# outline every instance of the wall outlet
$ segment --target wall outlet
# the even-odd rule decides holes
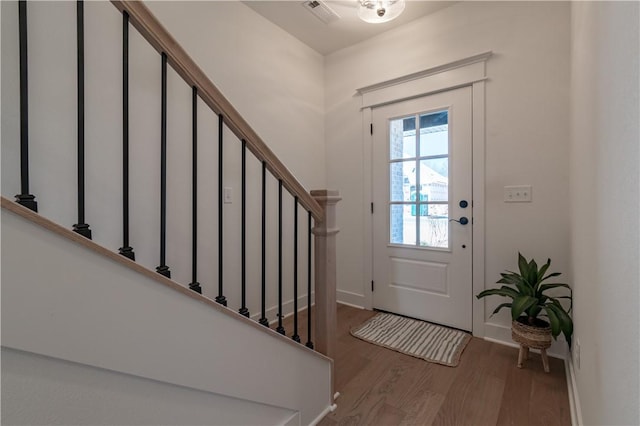
[[[516,186],[504,186],[504,202],[532,202],[532,185],[518,185]]]
[[[578,339],[576,339],[573,346],[573,359],[574,365],[578,371],[580,368],[580,343]]]

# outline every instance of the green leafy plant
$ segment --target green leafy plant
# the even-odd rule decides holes
[[[510,271],[501,274],[502,278],[496,283],[504,284],[501,288],[484,290],[477,295],[478,299],[491,295],[497,295],[510,298],[513,302],[501,304],[492,312],[492,316],[503,308],[510,308],[513,321],[520,319],[523,323],[533,326],[539,326],[539,315],[547,318],[554,339],[562,332],[570,346],[573,329],[573,323],[569,314],[572,308],[572,289],[565,283],[543,283],[544,281],[562,274],[556,272],[545,275],[551,263],[550,259],[539,268],[534,259],[528,261],[522,254],[518,253],[518,261],[519,273]],[[570,295],[558,296],[551,296],[545,293],[554,288],[567,288]],[[569,310],[564,308],[559,299],[569,299]]]

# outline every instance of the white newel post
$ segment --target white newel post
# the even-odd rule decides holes
[[[341,199],[337,190],[312,190],[310,195],[322,206],[324,213],[324,221],[316,222],[313,231],[314,237],[315,283],[315,347],[317,351],[333,359],[335,355],[335,348],[337,321],[336,288],[336,235],[339,231],[336,225],[336,205]]]

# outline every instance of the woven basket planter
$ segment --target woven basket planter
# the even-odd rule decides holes
[[[521,345],[529,348],[538,349],[546,349],[550,347],[552,342],[551,326],[541,327],[535,327],[524,324],[517,320],[512,322],[512,339]]]

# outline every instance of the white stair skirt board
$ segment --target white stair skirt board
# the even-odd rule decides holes
[[[23,217],[2,207],[2,244],[3,250],[2,287],[2,346],[195,389],[301,412],[301,424],[308,424],[331,405],[331,360],[235,314],[188,290],[179,290],[156,278],[154,273],[152,278],[138,271],[139,267],[115,253],[112,260],[95,244],[36,215]]]
[[[3,422],[7,424],[57,424],[61,425],[82,424],[104,425],[113,424],[202,424],[228,426],[258,425],[299,425],[299,413],[286,409],[261,404],[112,371],[2,347]]]

